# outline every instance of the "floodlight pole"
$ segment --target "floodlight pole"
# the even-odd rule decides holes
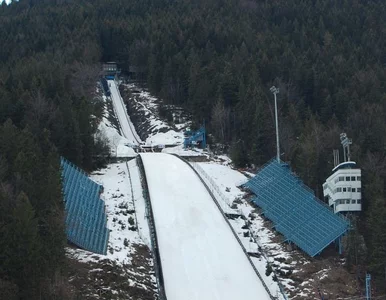
[[[371,300],[371,275],[367,273],[366,276],[366,300]]]
[[[275,110],[275,115],[276,133],[276,137],[277,155],[277,160],[279,164],[280,162],[280,151],[279,138],[278,121],[277,103],[277,95],[279,92],[279,88],[277,88],[274,86],[273,85],[270,89],[270,91],[274,94]]]

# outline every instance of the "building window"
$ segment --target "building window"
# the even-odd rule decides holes
[[[352,202],[350,203],[355,204],[356,202],[356,200],[354,199],[350,201]]]
[[[357,201],[357,204],[361,204],[361,200],[359,198]]]
[[[350,176],[346,177],[346,181],[350,181],[350,177],[348,177]]]
[[[344,181],[344,177],[342,176],[340,176],[339,179],[339,181]]]
[[[359,192],[361,192],[361,188],[357,188],[357,192],[361,193]]]
[[[351,187],[348,187],[347,190],[349,192],[351,192]]]
[[[343,188],[343,192],[346,192],[346,188]]]
[[[346,199],[346,204],[350,204],[350,199]]]
[[[352,188],[352,192],[356,192],[356,188]]]
[[[351,179],[351,181],[355,181],[355,176],[352,176]]]
[[[342,188],[338,187],[340,188],[336,188],[336,193],[339,192],[343,191],[342,190]]]
[[[361,181],[361,176],[357,176],[357,181]]]

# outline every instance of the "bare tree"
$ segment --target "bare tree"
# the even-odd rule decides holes
[[[214,106],[212,110],[212,124],[218,138],[219,137],[221,141],[221,142],[225,143],[227,136],[227,127],[229,127],[229,120],[230,112],[229,108],[225,108],[224,102],[222,98],[219,98]]]
[[[375,174],[376,177],[384,176],[386,173],[386,158],[385,154],[377,153],[371,153],[369,150],[366,154],[365,158],[362,165],[363,170]]]

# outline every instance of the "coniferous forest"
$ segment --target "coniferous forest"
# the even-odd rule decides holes
[[[148,88],[167,103],[181,105],[192,113],[198,125],[205,121],[212,143],[223,144],[237,166],[262,165],[275,155],[274,101],[269,89],[273,84],[281,90],[278,99],[282,160],[288,161],[305,182],[322,198],[321,185],[333,167],[332,149],[341,149],[339,134],[345,131],[353,140],[352,157],[362,169],[363,211],[358,219],[357,234],[363,235],[367,251],[362,257],[348,251],[347,258],[349,267],[360,265],[372,274],[376,288],[381,293],[386,292],[386,21],[386,3],[379,0],[334,1],[330,0],[295,1],[281,0],[156,0],[21,0],[10,5],[0,4],[0,290],[2,299],[63,299],[54,282],[62,276],[65,263],[64,211],[62,201],[59,156],[64,156],[86,170],[95,169],[99,164],[98,157],[107,151],[102,140],[94,139],[103,106],[95,96],[101,61],[117,61],[125,73],[133,66],[141,68]]]

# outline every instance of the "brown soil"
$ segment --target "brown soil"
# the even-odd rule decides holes
[[[85,300],[98,299],[153,300],[157,298],[157,288],[154,279],[154,274],[150,251],[145,245],[134,245],[136,250],[132,257],[132,264],[120,266],[113,261],[107,259],[96,262],[83,263],[73,258],[68,258],[68,274],[69,280],[75,291],[76,295],[76,299],[87,299]]]

